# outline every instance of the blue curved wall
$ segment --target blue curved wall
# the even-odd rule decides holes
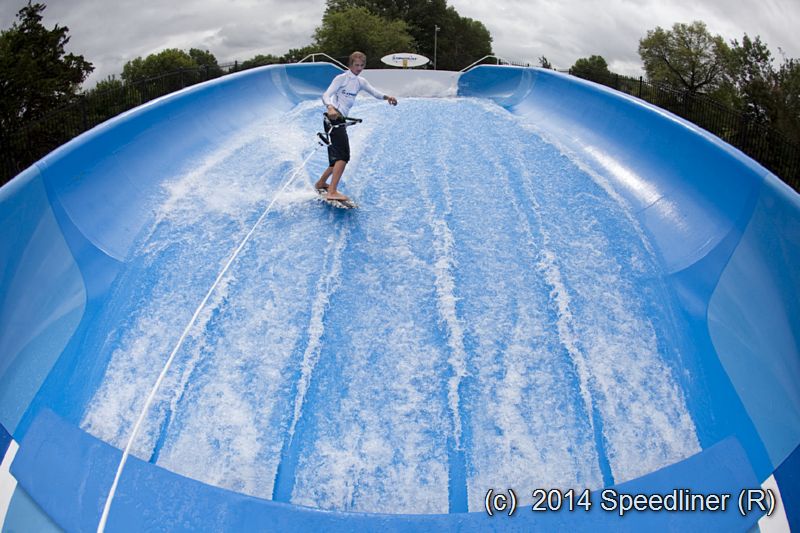
[[[596,85],[549,71],[503,67],[478,67],[460,76],[459,95],[487,98],[538,123],[547,140],[586,155],[586,161],[612,180],[611,189],[630,205],[649,235],[678,294],[699,356],[697,370],[713,401],[699,412],[703,453],[623,486],[640,493],[686,486],[720,492],[758,484],[779,468],[800,443],[800,303],[800,198],[761,166],[697,127],[656,108]],[[88,356],[77,349],[137,236],[153,217],[146,200],[161,194],[160,183],[196,154],[255,122],[273,119],[304,100],[318,97],[339,70],[329,65],[273,66],[236,74],[159,99],[109,121],[56,150],[0,190],[0,223],[5,229],[0,256],[0,422],[21,445],[12,470],[25,490],[58,524],[72,530],[94,529],[120,452],[76,429],[88,398],[60,395],[77,361]],[[459,526],[470,530],[509,525],[480,514],[413,516],[325,513],[249,498],[202,485],[134,459],[128,481],[122,485],[111,524],[140,528],[186,520],[187,527],[254,528],[268,519],[287,527],[358,528]],[[729,515],[631,515],[627,527],[649,527],[651,519],[669,527],[748,527],[755,518]],[[576,528],[619,527],[612,514],[593,512],[590,516],[518,514],[516,526],[544,525]],[[172,505],[157,515],[141,514],[166,491],[173,495]],[[98,381],[102,368],[84,378]],[[53,485],[54,474],[68,481]]]

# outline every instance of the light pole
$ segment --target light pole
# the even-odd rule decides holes
[[[434,70],[437,70],[437,50],[438,40],[437,42],[438,33],[441,28],[437,25],[435,25],[435,35],[434,56]]]

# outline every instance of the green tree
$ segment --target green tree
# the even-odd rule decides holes
[[[554,69],[554,68],[547,58],[544,55],[539,58],[539,65],[541,68],[548,69]]]
[[[212,53],[207,50],[204,51],[193,47],[189,52],[190,57],[197,67],[204,71],[204,77],[207,79],[213,78],[221,76],[223,72],[217,61],[216,57]]]
[[[796,144],[800,145],[800,59],[786,59],[775,74],[776,84],[776,93],[775,97],[776,111],[775,125]]]
[[[775,115],[775,106],[773,100],[774,92],[775,72],[772,55],[766,44],[761,42],[760,37],[751,40],[745,33],[741,43],[736,40],[732,41],[726,67],[726,84],[713,96],[740,110],[749,116],[761,122],[769,121]]]
[[[177,71],[181,69],[188,70],[194,69],[199,66],[190,55],[184,51],[177,49],[166,49],[158,53],[149,55],[145,58],[139,57],[129,61],[123,66],[122,78],[125,82],[132,83],[150,79]]]
[[[724,74],[729,48],[721,37],[711,35],[704,22],[696,21],[691,24],[675,23],[670,31],[658,27],[647,32],[647,36],[640,40],[638,51],[648,77],[652,81],[667,84],[693,93],[710,92],[719,87],[724,81]]]
[[[295,63],[303,59],[309,55],[321,51],[316,45],[312,44],[298,49],[290,49],[285,55],[280,58],[280,62],[285,63]]]
[[[329,12],[323,16],[322,25],[316,29],[314,36],[317,48],[338,59],[346,59],[353,50],[360,50],[367,55],[368,66],[374,67],[380,65],[380,58],[387,54],[401,50],[409,50],[413,44],[413,39],[409,33],[407,24],[401,20],[389,20],[374,14],[362,7],[352,7],[341,11]]]
[[[347,9],[359,7],[387,20],[400,20],[406,23],[408,33],[413,39],[413,43],[405,48],[397,48],[388,52],[416,52],[433,59],[436,54],[439,69],[461,69],[481,57],[492,54],[492,39],[490,33],[481,22],[465,17],[461,17],[453,7],[448,7],[446,0],[328,0],[326,14],[330,13],[341,12]],[[441,29],[436,36],[436,26]]]
[[[408,30],[414,41],[413,49],[398,49],[391,52],[404,52],[415,51],[432,59],[434,55],[434,39],[435,29],[438,24],[441,30],[448,16],[446,0],[409,0],[405,1],[391,0],[328,0],[326,12],[337,12],[353,7],[362,7],[374,14],[389,20],[402,20],[407,24]]]
[[[261,66],[280,63],[282,62],[282,58],[270,54],[266,55],[260,54],[252,58],[242,62],[237,68],[237,70],[245,70]]]
[[[160,52],[149,55],[145,58],[139,57],[127,62],[123,67],[122,78],[127,84],[137,84],[145,80],[160,79],[158,88],[149,85],[147,89],[156,93],[144,95],[146,99],[152,98],[157,93],[165,94],[222,74],[222,70],[218,65],[215,57],[210,52],[192,48],[188,53],[178,49],[166,49]]]
[[[10,29],[0,32],[0,129],[4,132],[16,129],[25,123],[34,120],[74,99],[81,85],[93,70],[93,65],[81,56],[66,52],[65,48],[69,41],[68,27],[55,25],[51,31],[42,26],[42,14],[46,5],[29,3],[17,13],[17,20]]]
[[[141,93],[134,85],[124,83],[115,76],[108,76],[107,78],[98,82],[93,89],[89,90],[85,95],[86,107],[88,111],[88,121],[92,126],[138,105],[143,101]]]
[[[479,21],[460,16],[453,7],[448,7],[445,19],[441,25],[442,29],[439,34],[438,45],[438,68],[446,70],[459,70],[465,67],[484,56],[493,54],[491,45],[492,39],[488,29]]]
[[[598,82],[608,82],[612,75],[609,69],[606,60],[601,56],[597,55],[593,55],[588,58],[581,58],[577,60],[570,70],[570,74],[586,79]]]

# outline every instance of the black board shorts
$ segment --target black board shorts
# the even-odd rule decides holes
[[[331,142],[328,146],[328,150],[329,166],[333,166],[336,161],[341,160],[347,162],[350,160],[350,153],[349,140],[345,126],[333,127],[330,132],[329,137]],[[332,126],[339,124],[344,124],[344,119],[340,118],[329,122],[326,118],[324,121],[324,127],[326,132]]]

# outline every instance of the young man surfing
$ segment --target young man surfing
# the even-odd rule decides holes
[[[353,52],[349,57],[349,70],[335,77],[322,97],[323,102],[326,106],[325,132],[329,134],[330,143],[328,149],[329,167],[325,169],[315,186],[318,190],[327,189],[326,199],[330,200],[347,201],[348,197],[338,191],[337,187],[350,157],[349,141],[345,124],[345,118],[355,101],[357,95],[362,89],[376,98],[386,100],[391,105],[397,105],[397,99],[379,92],[366,80],[359,76],[366,64],[366,55],[361,52]],[[326,181],[332,176],[330,186]]]

